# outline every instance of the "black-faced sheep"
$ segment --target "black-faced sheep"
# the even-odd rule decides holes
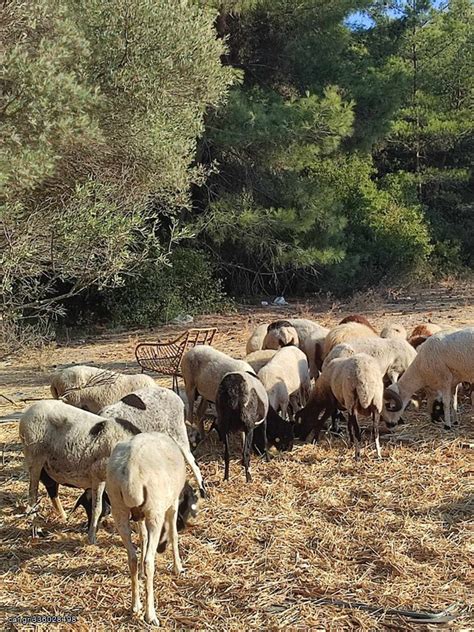
[[[250,468],[250,455],[254,431],[257,426],[262,425],[264,436],[264,453],[268,462],[266,435],[266,422],[269,406],[269,402],[266,391],[257,377],[244,371],[227,373],[219,385],[216,397],[216,404],[217,418],[214,425],[224,446],[225,469],[224,480],[229,478],[229,453],[228,434],[242,431],[243,439],[243,463],[245,470],[247,482],[251,481]]]
[[[202,398],[196,414],[200,432],[204,435],[203,418],[208,402],[215,402],[218,387],[224,375],[230,372],[243,371],[254,372],[250,364],[244,361],[235,359],[207,345],[194,347],[185,353],[182,360],[181,369],[185,385],[186,395],[188,403],[187,412],[187,419],[192,423],[194,403],[199,394]]]

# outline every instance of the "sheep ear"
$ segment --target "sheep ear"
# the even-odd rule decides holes
[[[140,397],[133,393],[131,393],[122,398],[121,401],[127,405],[133,408],[136,408],[140,410],[146,410],[146,406],[142,399]]]

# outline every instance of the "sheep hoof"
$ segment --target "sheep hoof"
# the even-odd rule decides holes
[[[444,424],[444,429],[447,430],[452,430],[452,427],[450,425]]]
[[[155,614],[152,616],[145,616],[145,621],[150,625],[154,626],[159,627],[159,622]]]
[[[207,498],[207,492],[203,481],[202,488],[201,486],[199,490],[200,492],[200,497],[203,498]]]
[[[178,576],[185,573],[186,571],[186,570],[183,566],[179,565],[181,566],[175,566],[173,570],[174,570],[174,574]]]
[[[132,611],[135,614],[137,614],[141,612],[142,608],[142,604],[139,600],[138,603],[137,603],[133,606]]]

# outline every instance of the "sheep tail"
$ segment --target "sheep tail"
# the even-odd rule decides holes
[[[187,464],[188,464],[192,471],[195,479],[198,484],[201,497],[205,498],[207,494],[206,493],[205,484],[202,475],[198,466],[193,456],[189,451],[185,449],[178,443],[174,437],[171,437],[176,444],[179,448]]]

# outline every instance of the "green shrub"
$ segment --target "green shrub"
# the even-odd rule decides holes
[[[187,248],[178,248],[171,254],[169,266],[164,266],[161,262],[147,266],[140,275],[132,278],[122,287],[108,292],[105,301],[110,317],[115,325],[132,326],[152,326],[170,321],[180,314],[189,314],[193,315],[218,311],[230,306],[230,302],[223,292],[221,280],[216,277],[209,258],[202,252]]]

